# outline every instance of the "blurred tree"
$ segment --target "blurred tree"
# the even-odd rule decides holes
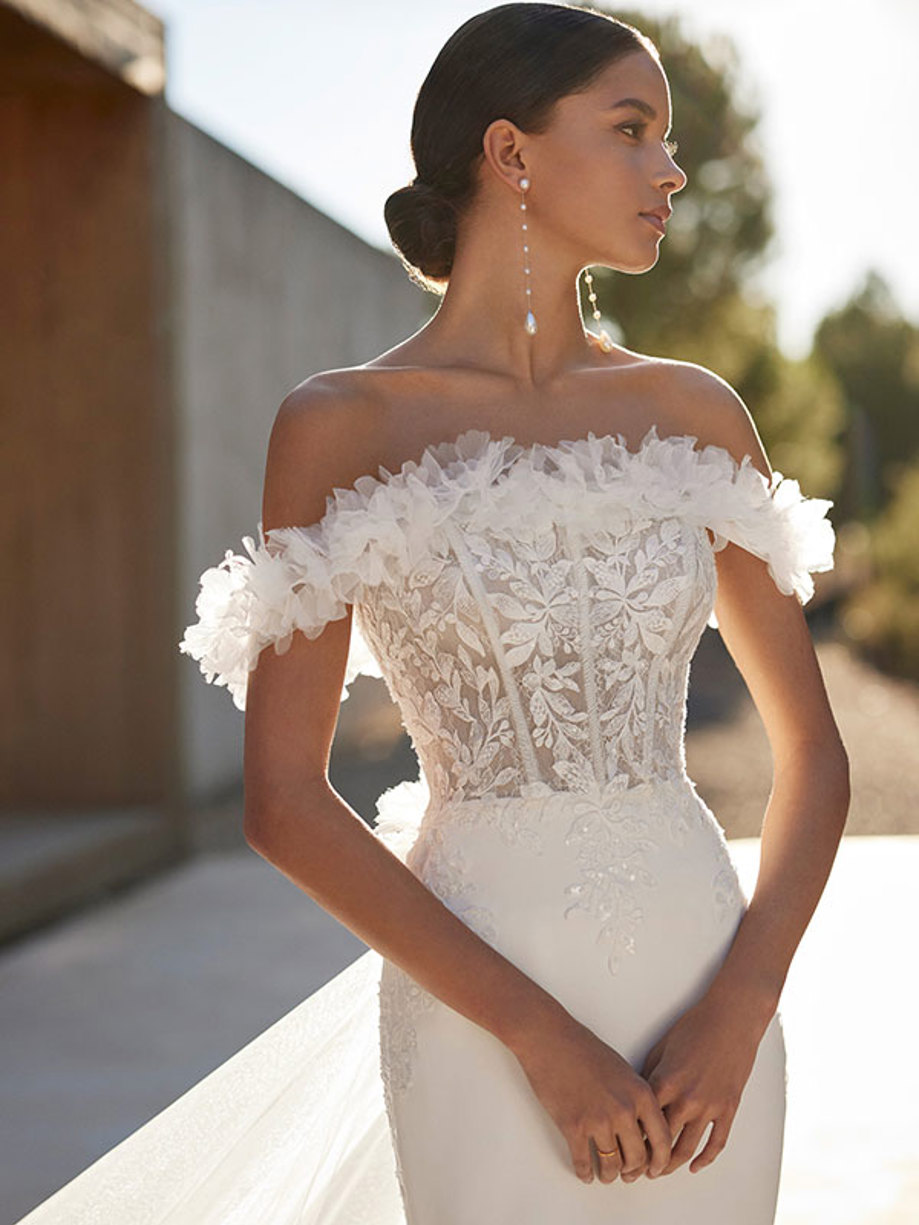
[[[847,420],[848,463],[844,493],[845,507],[853,517],[870,519],[881,510],[898,486],[905,467],[919,456],[919,329],[902,315],[885,280],[875,272],[869,272],[864,283],[845,306],[824,318],[815,335],[815,348],[844,389]]]
[[[874,662],[885,669],[919,680],[919,459],[900,467],[890,499],[871,525],[870,548],[874,576],[846,600],[842,609],[842,625],[849,638]]]
[[[844,397],[834,376],[815,355],[799,360],[788,359],[779,349],[765,345],[750,353],[747,366],[738,377],[737,389],[754,410],[756,422],[767,448],[773,468],[793,476],[808,495],[836,498],[846,470]],[[841,513],[836,508],[832,517],[838,521]]]

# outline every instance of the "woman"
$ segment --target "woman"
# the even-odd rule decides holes
[[[849,771],[801,608],[834,555],[827,500],[809,499],[770,466],[747,408],[723,379],[696,365],[637,354],[583,329],[576,292],[578,271],[593,263],[635,274],[654,267],[673,197],[687,182],[672,156],[670,90],[654,45],[631,26],[590,10],[534,3],[500,5],[465,22],[440,52],[418,95],[411,139],[418,177],[386,202],[388,228],[412,278],[444,295],[436,316],[414,336],[362,367],[314,374],[285,398],[270,436],[260,540],[203,575],[198,620],[179,645],[246,710],[245,825],[248,842],[372,947],[363,957],[25,1220],[312,1223],[693,1225],[774,1221],[784,1125],[786,1056],[777,1003],[789,964],[823,889],[846,818]],[[719,629],[763,716],[776,763],[755,894],[744,898],[719,824],[686,775],[683,742],[688,666],[706,623]],[[374,831],[332,790],[326,770],[340,701],[358,670],[383,676],[417,750],[423,775],[385,795]]]

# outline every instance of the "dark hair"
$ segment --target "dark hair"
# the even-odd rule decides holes
[[[504,3],[467,19],[442,47],[421,86],[413,110],[411,149],[417,173],[413,182],[388,196],[383,215],[392,241],[412,281],[442,296],[453,265],[458,221],[473,200],[477,185],[476,169],[483,156],[483,133],[496,118],[506,118],[526,132],[538,133],[548,128],[556,100],[584,88],[612,62],[642,49],[659,59],[654,42],[628,23],[596,10],[560,3]]]

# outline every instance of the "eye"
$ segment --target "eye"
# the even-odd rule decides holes
[[[671,158],[675,156],[679,147],[679,142],[674,140],[667,139],[662,142]],[[648,125],[639,121],[619,126],[624,131],[629,128],[636,129],[642,132]]]

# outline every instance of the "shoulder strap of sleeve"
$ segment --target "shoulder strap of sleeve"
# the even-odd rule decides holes
[[[267,541],[259,521],[259,544],[248,536],[242,538],[248,557],[227,550],[221,563],[202,572],[196,604],[197,623],[187,626],[178,650],[196,659],[207,682],[227,687],[237,708],[244,711],[249,672],[253,670],[263,649],[272,643],[277,654],[285,654],[297,629],[314,640],[330,621],[346,616],[348,606],[360,598],[361,583],[354,569],[340,568],[329,558],[321,523],[303,527],[270,530]],[[352,621],[351,641],[341,701],[351,695],[348,687],[358,674],[381,676],[380,670],[357,625]]]
[[[737,472],[736,480],[729,484],[720,483],[712,492],[711,512],[706,521],[714,535],[713,551],[720,551],[729,542],[734,542],[767,562],[769,572],[777,587],[786,595],[795,594],[803,606],[814,594],[812,573],[831,570],[834,564],[835,532],[826,512],[834,505],[833,500],[803,496],[798,482],[774,470],[771,481],[750,464],[744,464]],[[713,611],[706,624],[719,628]]]

